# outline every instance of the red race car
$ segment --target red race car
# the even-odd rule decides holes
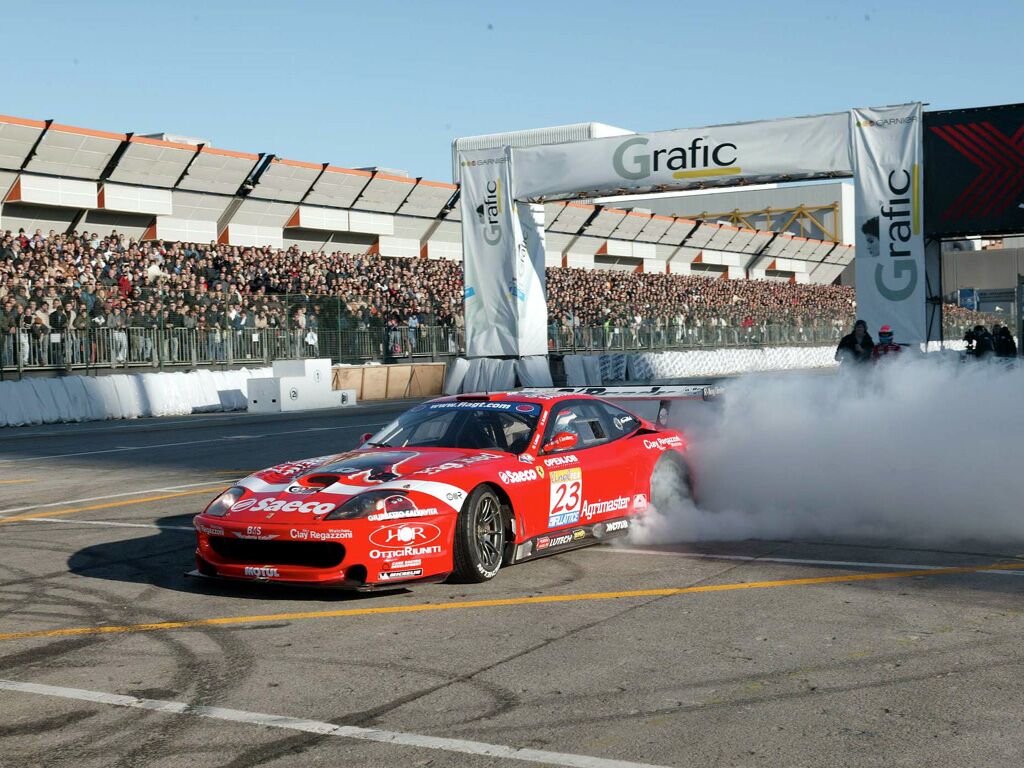
[[[416,405],[351,451],[279,465],[248,476],[213,500],[194,520],[198,540],[194,575],[234,579],[324,585],[364,590],[417,581],[458,580],[478,583],[495,577],[500,567],[627,534],[634,517],[644,512],[652,500],[652,475],[665,472],[668,487],[689,487],[684,437],[678,432],[639,417],[603,399],[577,392],[541,391],[447,397]]]

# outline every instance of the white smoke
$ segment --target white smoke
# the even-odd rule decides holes
[[[719,407],[690,426],[677,424],[688,434],[698,506],[680,488],[670,489],[669,502],[636,528],[632,540],[643,544],[694,541],[822,539],[869,542],[888,541],[931,545],[976,542],[1024,545],[1024,369],[957,361],[935,356],[874,366],[852,375],[791,374],[747,377],[730,384]],[[657,488],[651,496],[665,498]]]

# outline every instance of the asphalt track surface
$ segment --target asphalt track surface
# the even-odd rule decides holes
[[[0,766],[25,766],[465,766],[559,765],[604,768],[633,766],[1011,765],[1020,762],[1024,708],[1024,561],[1011,552],[939,552],[820,542],[751,542],[658,548],[599,546],[508,568],[488,585],[432,585],[366,596],[202,582],[183,576],[192,566],[191,516],[234,477],[281,461],[346,449],[396,409],[361,407],[340,412],[273,417],[227,415],[0,430]]]

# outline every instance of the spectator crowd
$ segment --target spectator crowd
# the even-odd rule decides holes
[[[89,330],[104,329],[111,357],[117,362],[147,359],[153,352],[153,329],[196,331],[210,343],[212,359],[229,332],[257,340],[260,331],[280,329],[296,333],[300,343],[315,344],[318,330],[383,330],[393,353],[406,335],[412,347],[423,327],[440,326],[454,339],[462,335],[462,264],[446,260],[387,258],[372,254],[305,252],[296,246],[280,249],[159,241],[145,242],[120,234],[18,232],[0,234],[0,352],[3,365],[11,365],[17,348],[24,364],[83,362],[97,351],[83,342]],[[582,328],[651,326],[749,328],[767,325],[850,325],[855,311],[854,289],[842,286],[797,284],[764,280],[715,280],[708,277],[551,267],[547,271],[549,320],[553,334]],[[982,321],[977,314],[947,305],[952,318],[965,324]],[[176,358],[184,353],[185,336],[173,336],[165,353]]]

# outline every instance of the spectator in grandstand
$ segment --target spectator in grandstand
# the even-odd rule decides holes
[[[417,310],[414,306],[413,310],[407,318],[406,321],[409,349],[411,354],[417,347],[417,336],[420,324]]]
[[[18,325],[18,316],[16,308],[21,309],[9,293],[3,300],[2,310],[0,310],[0,365],[7,367],[14,365],[15,344]]]
[[[109,311],[104,320],[104,327],[111,329],[114,362],[124,364],[128,357],[128,337],[126,329],[126,319],[119,305],[115,306],[108,302]]]
[[[9,297],[31,314],[46,312],[42,321],[47,327],[57,303],[89,317],[89,355],[116,355],[121,333],[133,359],[145,356],[144,337],[154,338],[152,310],[157,308],[157,328],[174,325],[172,308],[182,317],[183,329],[194,336],[200,316],[205,322],[200,347],[223,353],[223,344],[212,331],[218,328],[233,339],[237,318],[244,313],[243,328],[263,315],[267,332],[301,330],[300,347],[308,329],[295,327],[316,317],[320,331],[370,331],[377,340],[386,335],[385,321],[397,316],[398,347],[421,345],[428,326],[447,327],[450,339],[461,339],[463,330],[461,265],[455,261],[387,258],[374,254],[304,252],[299,248],[244,248],[213,243],[140,242],[121,234],[20,232],[0,234],[0,301]],[[559,344],[621,346],[623,342],[713,343],[777,337],[779,327],[803,340],[819,338],[852,320],[855,301],[852,288],[759,280],[719,280],[697,275],[552,268],[547,271],[549,317]],[[967,325],[990,319],[967,310],[946,306],[949,321]],[[118,329],[105,324],[119,310]],[[383,352],[393,346],[384,340]]]
[[[25,318],[31,318],[28,328],[28,333],[30,349],[29,364],[38,366],[49,365],[47,344],[48,330],[41,317],[34,313],[31,315],[26,314]]]
[[[54,303],[53,308],[48,317],[49,333],[49,359],[53,365],[61,366],[65,365],[64,354],[64,347],[66,340],[66,334],[72,320],[71,316],[59,300]],[[69,310],[72,304],[68,302]]]
[[[89,320],[88,311],[84,302],[79,303],[76,308],[72,301],[67,302],[74,310],[70,325],[68,347],[72,364],[83,363],[87,361],[86,352],[86,344],[89,327]]]

